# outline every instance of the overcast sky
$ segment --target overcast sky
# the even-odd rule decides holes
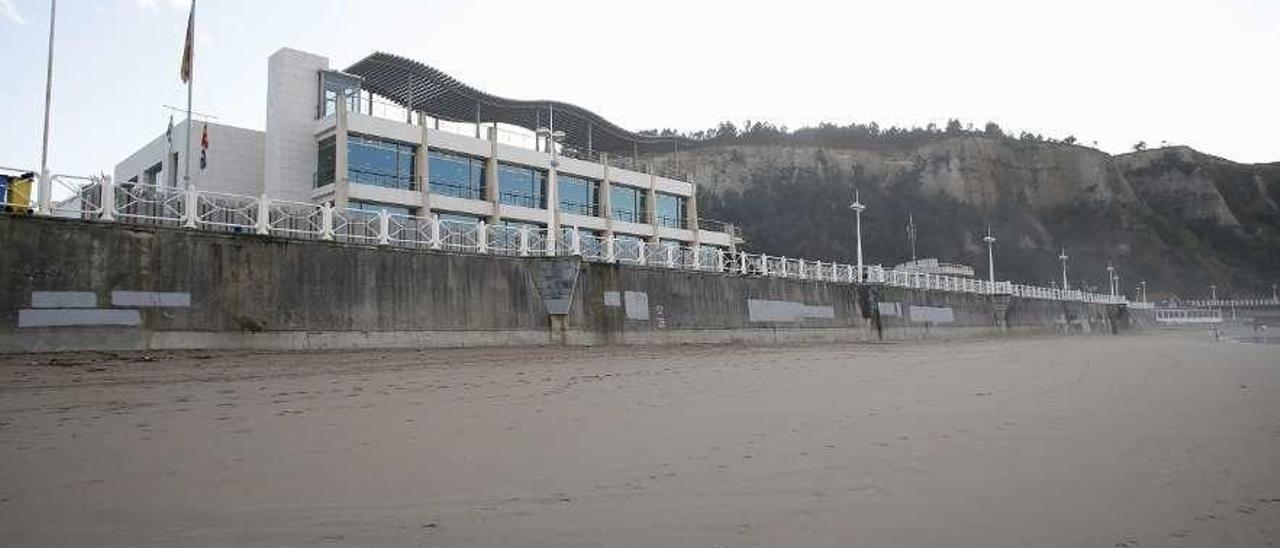
[[[390,0],[199,0],[195,111],[215,115],[219,122],[261,129],[265,121],[266,57],[286,46],[326,55],[339,69],[378,49],[418,59],[483,90],[511,98],[558,99],[584,106],[632,130],[652,128],[702,129],[723,121],[763,120],[794,127],[819,123],[879,122],[880,126],[941,124],[953,117],[979,126],[992,119],[1008,130],[1076,137],[1110,152],[1126,152],[1134,142],[1183,144],[1240,162],[1280,162],[1280,0],[860,1],[761,3],[648,0],[641,2],[492,0],[465,2]],[[185,89],[177,76],[189,0],[62,0],[58,16],[50,164],[55,173],[110,173],[118,160],[163,131],[169,115],[163,105],[185,106]],[[48,0],[0,0],[0,166],[38,166],[49,10]]]

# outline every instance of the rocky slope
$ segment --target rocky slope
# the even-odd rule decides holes
[[[988,223],[997,237],[997,278],[1044,284],[1061,280],[1060,249],[1069,254],[1068,275],[1072,284],[1106,288],[1106,264],[1115,264],[1129,293],[1145,278],[1151,294],[1201,295],[1210,283],[1218,284],[1221,294],[1270,294],[1270,284],[1280,280],[1280,163],[1243,165],[1178,146],[1114,156],[1089,148],[1058,143],[966,134],[945,136],[912,145],[865,147],[818,146],[790,138],[767,144],[713,143],[652,158],[659,170],[680,168],[701,185],[699,203],[704,215],[742,226],[750,249],[775,254],[847,261],[853,255],[852,216],[847,206],[856,186],[869,208],[864,217],[864,245],[870,262],[893,264],[911,257],[905,227],[909,213],[916,219],[918,255],[971,264],[985,277],[985,248],[980,239]]]

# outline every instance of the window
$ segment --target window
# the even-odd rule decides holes
[[[360,79],[350,75],[332,71],[322,71],[319,73],[321,96],[319,100],[317,119],[336,113],[338,97],[347,96],[347,112],[360,112],[360,99],[361,86]]]
[[[537,209],[546,209],[545,196],[546,180],[547,176],[545,172],[531,168],[508,164],[499,164],[498,182],[499,186],[499,203]]]
[[[169,171],[168,182],[169,186],[176,188],[178,185],[178,171],[179,153],[175,151],[171,153],[169,165]]]
[[[406,190],[416,190],[417,186],[413,175],[415,150],[415,146],[392,141],[351,134],[348,138],[348,178],[351,183],[371,185]]]
[[[477,200],[484,200],[486,162],[482,159],[434,150],[430,150],[428,156],[428,171],[430,179],[430,193]]]
[[[321,140],[318,146],[318,155],[314,186],[317,188],[334,183],[334,174],[336,167],[336,145],[335,137],[331,137]]]
[[[410,209],[405,206],[375,202],[352,200],[348,201],[348,209],[367,211],[374,211],[387,210],[389,214],[406,216],[410,216]]]
[[[619,185],[612,185],[610,189],[610,194],[612,213],[612,218],[619,220],[637,223],[647,223],[647,190]]]
[[[558,175],[557,180],[558,202],[559,211],[588,216],[598,216],[599,188],[599,181],[566,175]]]
[[[685,228],[687,225],[687,198],[663,193],[657,193],[657,200],[656,219],[659,226],[679,228]]]
[[[469,227],[477,225],[482,219],[477,216],[459,213],[441,212],[436,212],[438,219],[443,223],[458,226],[465,226]]]
[[[156,186],[159,181],[159,175],[162,171],[163,163],[157,163],[144,171],[143,176],[143,184]]]

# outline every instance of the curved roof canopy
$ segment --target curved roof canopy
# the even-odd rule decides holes
[[[668,151],[672,145],[685,139],[644,135],[626,130],[587,109],[559,101],[510,99],[489,94],[466,85],[437,69],[413,60],[391,54],[376,52],[348,67],[345,72],[363,78],[363,89],[387,98],[403,106],[441,119],[459,122],[503,123],[522,127],[534,131],[541,127],[551,127],[554,115],[554,130],[564,132],[563,145],[576,149],[623,153]]]

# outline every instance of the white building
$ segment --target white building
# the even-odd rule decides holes
[[[695,186],[680,176],[656,173],[637,158],[641,153],[672,149],[673,140],[629,132],[580,107],[555,101],[521,101],[494,96],[469,87],[431,67],[393,55],[374,53],[343,71],[331,70],[326,57],[284,48],[268,58],[267,128],[263,132],[197,121],[192,136],[191,185],[199,189],[307,203],[328,203],[338,208],[386,209],[389,213],[495,225],[547,228],[550,234],[572,226],[585,234],[685,246],[732,247],[730,234],[699,224]],[[183,121],[115,166],[115,181],[164,186],[182,186],[187,123]],[[201,136],[208,129],[207,167],[200,168]]]

